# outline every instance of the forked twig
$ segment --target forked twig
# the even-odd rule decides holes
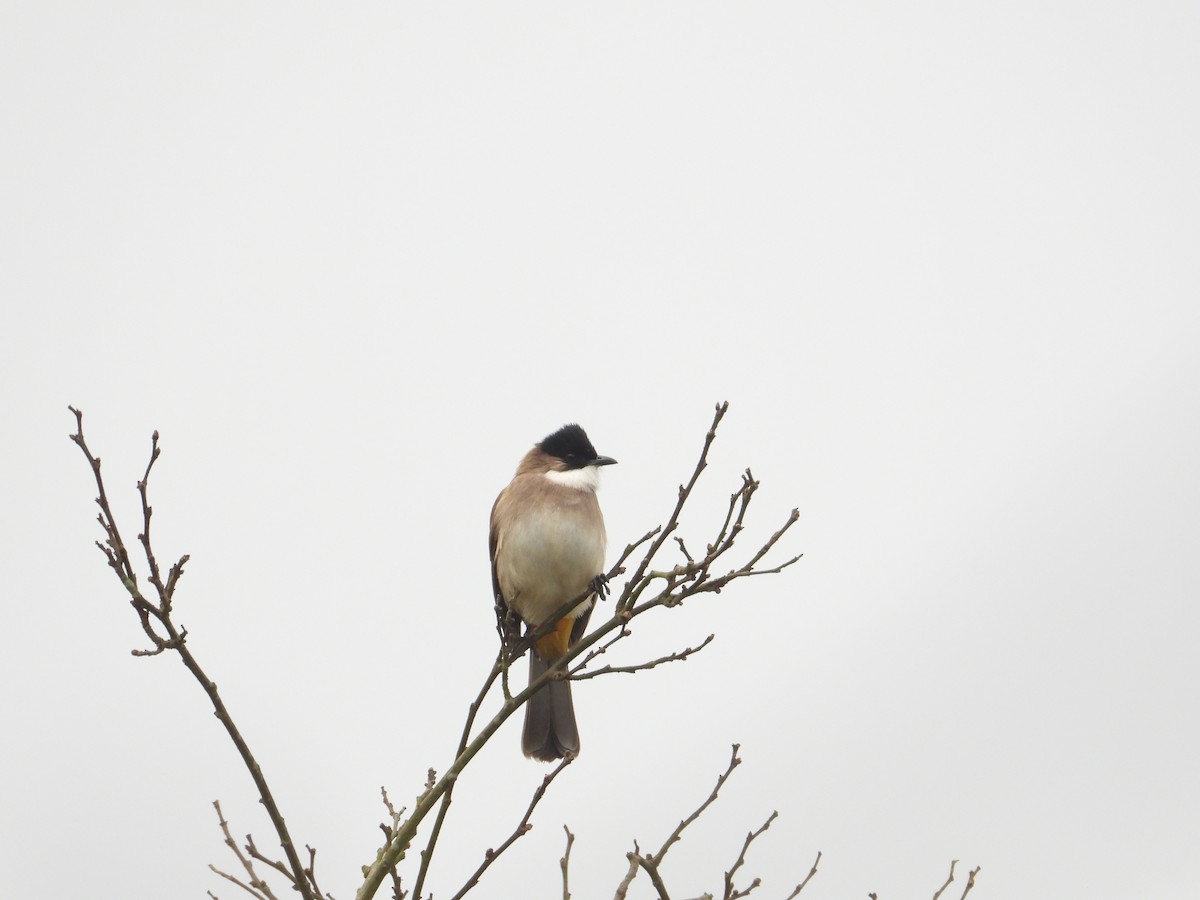
[[[249,879],[248,884],[210,864],[210,870],[240,887],[260,900],[276,900],[268,884],[258,876],[250,858],[244,854],[232,837],[228,822],[224,818],[219,801],[214,801],[213,806],[217,813],[220,827],[224,837],[224,841],[245,871]]]
[[[981,870],[981,866],[977,866],[968,873],[968,880],[960,897],[960,900],[964,900],[973,888],[975,885],[975,881],[976,877]]]
[[[716,786],[705,801],[687,817],[680,822],[663,843],[657,853],[642,854],[638,842],[634,842],[634,850],[626,855],[630,862],[630,868],[619,885],[615,897],[619,900],[623,900],[639,869],[646,872],[660,900],[669,900],[669,896],[659,868],[667,853],[673,845],[679,841],[685,829],[701,815],[716,799],[721,789],[741,760],[737,755],[740,745],[733,744],[730,761],[726,769],[718,778]]]
[[[699,644],[693,647],[689,647],[646,662],[624,666],[605,666],[601,668],[585,672],[581,671],[588,663],[592,657],[587,658],[571,671],[570,678],[574,681],[582,681],[602,675],[618,673],[634,673],[651,669],[666,663],[685,660],[708,646],[715,638],[715,634],[710,634]],[[604,648],[600,648],[599,652],[603,652]]]
[[[724,900],[738,900],[749,895],[756,888],[761,885],[761,879],[755,877],[750,886],[744,890],[736,890],[734,883],[734,876],[744,863],[746,854],[751,844],[766,831],[778,816],[778,812],[774,810],[760,828],[747,834],[738,857],[732,867],[725,873],[724,882]]]
[[[405,808],[397,809],[391,802],[385,787],[381,787],[382,800],[389,815],[391,824],[381,823],[380,827],[385,835],[385,840],[390,841],[398,828]],[[394,865],[389,872],[393,887],[393,900],[404,900],[407,892],[403,890],[399,874]]]
[[[635,584],[641,580],[650,564],[668,536],[672,536],[677,527],[680,514],[701,474],[707,466],[707,455],[716,436],[717,428],[728,410],[728,401],[717,404],[713,420],[706,434],[704,443],[697,463],[687,484],[680,486],[677,500],[674,508],[668,519],[667,524],[658,533],[653,542],[629,580]],[[625,608],[625,596],[618,604],[618,610]]]
[[[259,797],[269,816],[288,862],[288,876],[295,888],[305,900],[316,900],[293,842],[260,766],[233,720],[214,683],[201,668],[186,642],[186,629],[176,626],[172,617],[172,603],[174,591],[189,557],[185,555],[172,567],[164,584],[151,544],[150,527],[152,509],[148,501],[148,482],[151,471],[160,454],[157,431],[153,433],[151,456],[138,488],[143,510],[143,530],[139,536],[150,572],[149,582],[156,588],[159,603],[153,603],[144,596],[138,586],[137,575],[111,509],[101,472],[101,461],[91,453],[83,433],[82,411],[69,407],[76,420],[76,432],[69,437],[80,448],[91,467],[98,491],[99,521],[107,537],[103,544],[97,543],[130,597],[144,631],[155,647],[149,651],[134,651],[134,655],[156,655],[167,650],[175,651],[209,698],[215,712],[238,751],[259,792]]]

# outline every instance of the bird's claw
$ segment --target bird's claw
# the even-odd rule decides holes
[[[592,582],[592,588],[597,598],[602,600],[607,598],[611,593],[611,589],[607,575],[601,573],[594,578]]]
[[[519,618],[503,601],[498,595],[496,599],[495,609],[497,621],[497,629],[502,645],[510,650],[515,646],[521,635],[521,622]]]

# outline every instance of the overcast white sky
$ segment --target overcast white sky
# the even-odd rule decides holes
[[[737,740],[746,763],[667,863],[678,897],[716,891],[746,832],[781,812],[747,860],[762,898],[783,898],[825,852],[806,898],[930,897],[953,858],[984,867],[974,898],[1194,898],[1200,829],[1200,576],[1200,263],[1200,13],[1189,2],[98,4],[0,2],[0,391],[4,420],[0,531],[6,620],[0,650],[0,883],[9,897],[235,897],[205,866],[229,863],[209,803],[219,797],[236,829],[271,841],[251,784],[200,691],[175,659],[132,659],[138,624],[97,550],[90,474],[70,441],[69,402],[80,406],[132,541],[138,480],[156,427],[165,449],[153,487],[159,553],[192,555],[177,614],[259,755],[298,840],[317,845],[324,889],[346,900],[379,842],[379,785],[410,802],[431,766],[443,769],[495,647],[485,538],[488,509],[528,445],[568,420],[585,424],[599,450],[620,459],[601,492],[614,548],[664,519],[718,400],[732,404],[685,535],[698,546],[745,465],[763,482],[746,546],[801,509],[786,550],[806,553],[798,567],[641,624],[625,662],[718,635],[714,645],[682,666],[581,684],[576,695],[584,752],[535,813],[535,829],[487,876],[478,897],[556,897],[565,822],[578,835],[571,860],[576,898],[612,896],[634,838],[653,848],[708,792]],[[445,899],[516,821],[544,770],[522,758],[514,720],[462,779],[430,887]]]

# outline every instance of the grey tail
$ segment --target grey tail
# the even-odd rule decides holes
[[[553,761],[569,755],[578,756],[580,742],[573,707],[570,682],[564,679],[551,681],[529,699],[526,704],[522,744],[524,754],[528,757],[542,761]],[[530,650],[530,683],[540,677],[549,667],[547,663],[538,657],[535,650]]]

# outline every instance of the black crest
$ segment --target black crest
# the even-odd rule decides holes
[[[577,424],[568,424],[543,439],[538,446],[546,453],[564,461],[574,468],[580,468],[597,459],[597,453],[583,428]]]

